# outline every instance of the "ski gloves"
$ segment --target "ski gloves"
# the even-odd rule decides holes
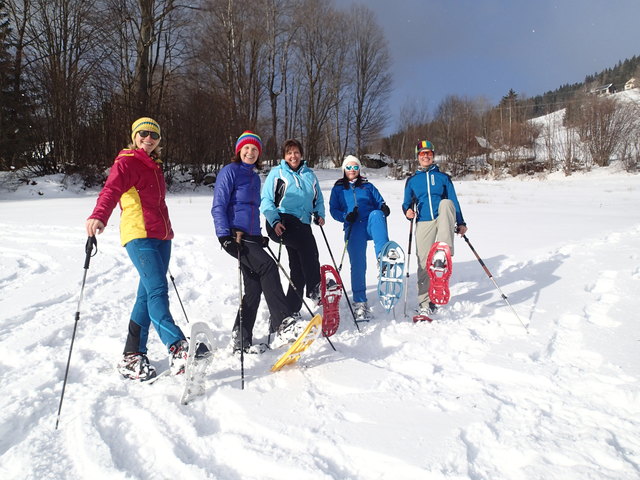
[[[359,217],[358,208],[359,207],[355,206],[354,209],[345,216],[345,221],[350,223],[354,223],[358,218]],[[380,208],[380,209],[386,217],[389,216],[390,212],[390,208],[385,204],[387,203],[383,203]]]
[[[241,243],[236,242],[233,236],[229,235],[227,236],[217,237],[223,249],[232,256],[237,257],[239,253],[242,254],[244,249]]]
[[[243,239],[239,244],[233,236],[230,235],[226,236],[217,237],[223,249],[232,256],[237,257],[239,251],[241,255],[246,253],[246,246],[243,245]],[[269,237],[265,236],[261,236],[259,237],[251,237],[250,236],[251,240],[247,239],[247,242],[257,244],[264,248],[268,247],[269,241]]]
[[[358,213],[358,207],[356,206],[355,205],[354,209],[345,216],[345,221],[350,223],[354,223],[358,218],[359,214]]]

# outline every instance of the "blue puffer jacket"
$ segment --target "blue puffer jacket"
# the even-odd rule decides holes
[[[345,177],[337,181],[332,189],[330,197],[330,213],[335,220],[344,223],[346,215],[353,210],[356,205],[358,206],[358,218],[356,223],[367,222],[370,213],[374,210],[379,210],[385,202],[383,198],[375,186],[369,183],[367,179],[360,176],[354,183],[350,183]],[[345,224],[342,228],[346,228]]]
[[[437,218],[439,205],[442,199],[448,199],[452,201],[455,207],[456,215],[456,223],[459,225],[465,225],[460,206],[455,191],[453,184],[449,175],[442,173],[436,165],[431,165],[426,171],[422,170],[418,170],[410,177],[406,181],[404,192],[404,199],[402,207],[404,213],[411,207],[414,202],[417,202],[417,209],[414,205],[413,209],[418,212],[417,221],[430,221]]]
[[[260,177],[254,170],[254,165],[233,162],[222,168],[217,177],[214,190],[213,204],[211,212],[213,217],[217,237],[232,235],[231,229],[238,229],[249,235],[260,235]]]
[[[310,224],[312,214],[316,213],[324,219],[325,213],[323,196],[315,173],[302,162],[297,171],[292,170],[288,163],[283,158],[279,166],[273,168],[267,177],[262,190],[260,210],[272,226],[280,220],[280,213],[290,214],[296,217],[306,224]]]

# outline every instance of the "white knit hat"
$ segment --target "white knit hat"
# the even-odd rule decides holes
[[[348,155],[344,160],[342,164],[342,170],[344,171],[346,165],[352,162],[356,163],[360,168],[361,169],[362,169],[362,165],[359,159],[356,157],[352,155]]]

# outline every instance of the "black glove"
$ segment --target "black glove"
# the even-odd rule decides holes
[[[314,212],[312,216],[314,224],[319,225],[319,222],[320,218],[317,212]]]
[[[390,208],[385,204],[387,203],[383,203],[380,209],[386,217],[388,217],[390,213]]]
[[[346,222],[353,223],[357,220],[359,215],[358,212],[358,208],[356,205],[353,210],[346,215],[345,220]]]
[[[232,256],[237,257],[239,250],[241,253],[241,245],[236,242],[234,238],[230,235],[226,236],[218,237],[218,239],[223,249]]]
[[[222,247],[226,250],[231,244],[235,242],[232,236],[228,235],[226,236],[218,237],[218,239]]]

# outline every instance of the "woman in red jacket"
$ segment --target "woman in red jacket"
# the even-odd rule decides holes
[[[171,240],[174,236],[165,201],[166,187],[159,157],[161,132],[159,124],[151,118],[143,117],[132,123],[132,143],[118,154],[104,187],[100,193],[95,209],[86,222],[86,231],[90,237],[102,233],[115,206],[119,203],[121,209],[120,238],[140,276],[136,300],[131,316],[123,358],[118,365],[118,371],[126,378],[144,381],[156,376],[155,367],[150,364],[146,354],[149,328],[152,322],[162,342],[167,346],[171,357],[170,361],[172,374],[184,373],[188,349],[188,344],[183,333],[173,320],[169,308],[167,274],[171,251]]]

